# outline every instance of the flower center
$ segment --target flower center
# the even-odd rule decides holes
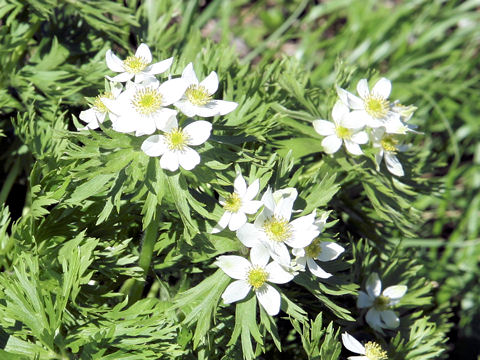
[[[247,282],[256,290],[260,288],[267,281],[268,277],[268,273],[262,268],[258,266],[254,267],[253,267],[248,271],[247,278]]]
[[[206,105],[212,98],[212,96],[208,94],[207,90],[203,86],[199,85],[190,85],[185,92],[185,96],[186,96],[189,102],[195,105],[200,106]]]
[[[320,247],[321,242],[319,238],[318,238],[314,240],[313,239],[312,243],[305,248],[305,253],[307,257],[314,258],[314,259],[317,258],[322,251],[321,245]]]
[[[263,227],[264,231],[271,240],[278,242],[283,242],[287,240],[291,237],[292,233],[291,226],[287,220],[281,217],[272,216],[264,222]]]
[[[365,345],[365,356],[370,360],[386,360],[388,359],[387,352],[383,350],[381,346],[378,344],[374,342],[367,342]]]
[[[107,107],[105,105],[102,101],[101,98],[115,99],[112,93],[110,92],[106,92],[102,94],[97,96],[96,97],[94,101],[93,106],[94,107],[96,111],[103,113],[107,113],[108,111]]]
[[[375,299],[373,304],[374,308],[380,311],[386,310],[389,308],[390,298],[386,296],[380,295]]]
[[[381,145],[385,151],[391,152],[395,153],[397,149],[396,148],[397,143],[398,145],[398,140],[397,140],[391,136],[386,136],[380,141]]]
[[[235,193],[230,194],[226,197],[225,202],[224,209],[232,213],[237,213],[241,207],[242,203],[241,199],[238,194],[234,192]]]
[[[353,133],[353,131],[352,130],[341,126],[337,126],[336,129],[336,134],[338,138],[343,139],[350,139]]]
[[[174,128],[176,129],[173,129],[169,132],[165,134],[166,140],[167,145],[170,150],[179,151],[183,151],[186,146],[189,139],[189,136],[180,129],[178,128]]]
[[[146,68],[148,64],[146,60],[144,58],[140,57],[132,56],[128,56],[123,62],[124,67],[127,72],[133,74],[137,74],[139,73]]]
[[[381,97],[370,94],[364,101],[365,110],[368,114],[374,118],[380,119],[385,118],[388,113],[389,109],[389,101]]]
[[[138,90],[133,97],[132,103],[136,110],[138,112],[143,115],[150,115],[156,112],[161,108],[162,102],[162,96],[157,89],[152,88],[148,87],[143,89]]]

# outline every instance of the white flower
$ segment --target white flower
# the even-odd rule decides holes
[[[332,274],[325,271],[316,263],[316,260],[323,262],[335,260],[346,250],[341,246],[333,242],[329,242],[321,241],[318,237],[307,246],[303,248],[296,248],[291,251],[296,257],[295,263],[299,265],[304,269],[308,266],[311,273],[320,278],[328,278],[332,276]],[[328,215],[326,212],[321,218],[316,220],[315,223],[320,233],[323,229]]]
[[[363,356],[351,356],[347,358],[350,360],[388,360],[387,352],[383,350],[381,346],[374,342],[367,342],[364,346],[357,340],[346,332],[342,334],[342,341],[344,346],[349,350],[355,353]]]
[[[395,136],[386,133],[384,127],[377,128],[379,129],[374,129],[373,134],[373,147],[377,149],[378,152],[375,155],[375,159],[378,172],[379,171],[382,158],[385,160],[385,163],[389,172],[397,176],[403,176],[404,172],[403,168],[400,162],[396,156],[397,151],[403,151],[407,148],[398,144],[399,142]]]
[[[272,262],[267,265],[269,257],[251,253],[251,262],[240,256],[231,255],[218,257],[215,264],[221,268],[227,275],[236,280],[228,286],[222,295],[224,302],[228,304],[244,299],[252,288],[260,303],[269,315],[275,315],[279,313],[280,309],[281,297],[278,291],[267,283],[285,284],[293,279],[293,275],[286,271],[277,262]]]
[[[397,304],[407,291],[407,286],[403,285],[398,285],[387,287],[382,293],[382,285],[377,273],[372,273],[367,280],[366,287],[367,292],[360,291],[357,301],[357,308],[370,308],[366,315],[366,321],[373,329],[383,334],[382,328],[390,329],[394,329],[398,327],[400,323],[400,320],[394,311],[389,309],[394,305]]]
[[[125,91],[120,94],[116,100],[104,99],[103,102],[111,112],[112,127],[116,131],[124,133],[135,132],[136,136],[151,134],[157,129],[163,130],[167,122],[176,116],[177,111],[166,107],[172,104],[182,96],[186,88],[185,82],[179,78],[166,81],[161,84],[158,80],[152,78],[140,84],[132,83],[128,83]]]
[[[191,117],[197,115],[203,117],[210,117],[220,115],[224,115],[234,110],[238,105],[237,103],[229,101],[217,100],[213,100],[212,96],[217,90],[219,82],[217,75],[213,70],[200,84],[194,71],[192,63],[189,63],[184,70],[182,74],[182,78],[186,82],[188,87],[185,92],[184,96],[174,104],[184,115]]]
[[[110,83],[110,90],[96,97],[91,108],[87,110],[80,112],[79,117],[81,120],[87,123],[85,127],[79,130],[92,129],[96,129],[99,127],[99,123],[103,123],[109,111],[103,101],[105,99],[116,99],[121,92],[123,88],[121,84],[117,83]]]
[[[234,182],[234,192],[227,196],[226,198],[220,197],[220,204],[224,207],[225,211],[217,224],[212,231],[212,233],[217,233],[224,229],[227,225],[231,231],[236,231],[247,222],[247,218],[246,214],[255,214],[262,205],[262,202],[253,200],[258,194],[260,184],[257,178],[248,188],[242,175],[239,173]]]
[[[395,112],[391,111],[391,105],[388,99],[391,92],[391,82],[385,78],[381,78],[374,86],[372,90],[369,90],[367,79],[361,79],[357,85],[357,91],[360,96],[360,98],[341,88],[337,88],[337,92],[343,103],[351,109],[353,109],[351,116],[360,123],[363,123],[370,127],[375,128],[382,126],[387,119],[392,116],[398,116]]]
[[[211,132],[212,126],[208,121],[199,121],[193,122],[182,128],[178,127],[177,117],[173,117],[167,124],[164,130],[166,132],[162,135],[154,135],[147,138],[142,144],[141,149],[149,156],[154,157],[161,156],[160,163],[161,168],[172,171],[176,171],[180,166],[186,170],[192,170],[196,165],[200,163],[200,155],[188,145],[194,146],[203,144],[209,137]]]
[[[146,44],[142,43],[139,46],[134,56],[129,56],[123,61],[116,56],[109,48],[106,53],[106,62],[109,69],[120,74],[112,78],[106,76],[109,80],[117,82],[124,82],[130,80],[135,76],[135,82],[141,82],[149,78],[154,78],[155,75],[162,73],[169,69],[173,61],[173,57],[167,59],[150,65],[152,61],[152,55],[149,48]]]
[[[292,211],[293,203],[297,195],[296,191],[290,194],[283,192],[277,195],[278,201],[275,201],[275,195],[268,188],[262,198],[264,208],[258,216],[253,225],[248,223],[242,226],[237,232],[237,236],[243,244],[251,249],[252,254],[257,252],[266,253],[283,266],[290,267],[290,254],[288,250],[287,245],[293,248],[302,248],[310,244],[319,233],[318,227],[314,224],[315,216],[315,211],[308,215],[290,221]]]
[[[317,133],[327,137],[323,139],[322,144],[326,153],[332,154],[339,150],[343,142],[348,152],[354,155],[359,155],[363,154],[359,144],[364,144],[368,142],[368,136],[365,132],[360,130],[364,127],[364,122],[361,122],[351,116],[348,108],[339,99],[335,104],[332,110],[332,114],[333,122],[322,120],[317,120],[313,121],[313,125]]]

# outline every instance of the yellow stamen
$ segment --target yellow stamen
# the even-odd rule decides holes
[[[149,115],[156,112],[161,108],[162,102],[162,96],[158,90],[148,87],[143,89],[138,90],[133,97],[132,103],[136,110],[140,113],[144,115]]]
[[[97,96],[96,95],[93,105],[94,109],[99,112],[103,113],[107,113],[108,111],[108,109],[102,101],[101,98],[115,99],[112,93],[110,92],[106,92],[102,94]]]
[[[381,145],[384,150],[390,152],[395,153],[397,150],[396,145],[398,144],[398,140],[391,136],[384,136],[380,142]]]
[[[371,116],[377,119],[381,119],[385,118],[388,113],[389,109],[389,101],[382,97],[370,94],[367,98],[364,99],[365,111]]]
[[[268,273],[262,268],[258,266],[256,266],[251,268],[248,272],[247,278],[247,282],[256,290],[260,288],[267,281],[268,277]]]
[[[353,131],[352,130],[341,126],[337,126],[336,129],[336,134],[338,138],[343,139],[349,140],[351,137],[353,133]]]
[[[195,105],[200,106],[206,105],[212,98],[212,96],[208,94],[208,93],[204,86],[198,85],[190,85],[185,92],[185,96],[186,96],[189,102]]]
[[[179,128],[174,128],[176,129],[173,129],[169,132],[165,134],[166,140],[167,145],[170,150],[183,151],[186,146],[189,139],[189,136]]]
[[[320,247],[321,242],[319,238],[316,238],[316,239],[312,241],[312,243],[305,248],[305,253],[307,257],[314,258],[314,259],[317,258],[322,251],[321,245]]]
[[[234,193],[228,195],[225,200],[225,205],[223,206],[225,210],[233,213],[237,213],[241,207],[242,204],[241,199],[238,194],[234,192]]]
[[[144,58],[140,57],[133,56],[129,56],[123,62],[124,67],[127,72],[133,74],[137,74],[139,73],[146,68],[148,64],[146,60]]]
[[[383,350],[381,346],[378,344],[374,342],[367,342],[365,345],[365,356],[370,360],[386,360],[388,359],[387,352]]]
[[[272,240],[278,242],[283,242],[289,239],[292,235],[292,230],[291,226],[287,220],[281,217],[272,216],[272,217],[266,220],[263,225],[263,229],[267,236]]]
[[[390,298],[386,296],[380,295],[375,299],[373,304],[374,308],[380,311],[383,311],[388,309],[389,308]]]

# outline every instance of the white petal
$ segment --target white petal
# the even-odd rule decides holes
[[[342,140],[335,135],[331,135],[322,140],[322,145],[326,153],[331,154],[335,153],[340,148],[342,144]]]
[[[204,143],[210,137],[212,126],[212,124],[206,121],[200,120],[202,121],[198,121],[188,124],[183,130],[189,137],[188,144],[196,146]]]
[[[290,264],[290,254],[288,250],[288,249],[284,243],[280,243],[274,242],[276,243],[269,243],[270,245],[274,245],[269,248],[270,252],[270,256],[274,259],[273,260],[277,262],[283,266],[288,267]]]
[[[384,126],[384,122],[380,119],[377,119],[367,114],[367,117],[365,117],[365,122],[366,126],[373,128],[378,128]]]
[[[384,153],[383,149],[382,151],[381,149],[379,152],[375,154],[376,170],[379,171],[380,171],[380,164],[382,160]]]
[[[261,288],[256,291],[256,295],[260,303],[269,315],[273,316],[278,314],[280,310],[280,305],[281,299],[280,295],[277,290],[272,287],[272,286],[268,284],[264,284]]]
[[[307,256],[307,264],[309,269],[312,274],[320,278],[326,279],[331,277],[333,275],[332,274],[325,271],[311,258],[308,258]]]
[[[196,115],[197,106],[196,106],[192,104],[187,100],[183,98],[182,99],[174,103],[174,106],[178,108],[182,113],[188,117],[192,117]]]
[[[388,152],[384,152],[384,157],[385,161],[388,171],[394,175],[399,176],[403,176],[404,174],[403,168],[401,164],[396,156]]]
[[[341,246],[333,242],[322,242],[320,243],[321,251],[317,258],[318,260],[323,262],[327,261],[331,261],[336,259],[343,253],[345,249]]]
[[[176,116],[170,117],[169,117],[161,130],[166,132],[170,132],[171,130],[179,128],[178,127],[178,122]],[[173,109],[169,109],[165,108],[167,109],[162,109],[166,111],[167,110],[171,111]]]
[[[350,360],[372,360],[369,357],[365,356],[351,356],[346,359]]]
[[[147,73],[142,71],[134,76],[134,82],[138,84],[139,83],[143,83],[151,81],[153,79],[155,79],[156,81],[155,75]]]
[[[112,124],[112,128],[116,131],[124,133],[129,133],[135,131],[137,128],[137,124],[132,119],[130,116],[125,116],[127,117],[121,116],[123,117],[116,117],[114,122],[113,120]]]
[[[166,145],[164,136],[160,135],[154,135],[149,137],[142,143],[141,148],[143,152],[149,156],[154,157],[164,154],[168,147]]]
[[[96,123],[96,127],[95,128],[98,128],[97,112],[92,108],[89,109],[81,112],[80,111],[79,117],[81,120],[88,123],[88,125],[92,125],[93,127]],[[89,126],[90,127],[88,128],[95,129],[93,128]]]
[[[144,72],[150,75],[153,75],[160,74],[168,70],[171,66],[173,61],[173,57],[172,57],[165,60],[155,63],[151,65],[146,69],[145,68]]]
[[[407,290],[407,286],[403,285],[394,285],[396,286],[391,286],[386,288],[383,292],[382,295],[386,296],[392,300],[396,300],[402,298],[405,294]]]
[[[370,296],[371,297],[375,298],[379,296],[381,294],[382,286],[381,282],[377,273],[373,272],[368,278],[367,280],[366,287],[367,292]]]
[[[223,255],[225,256],[220,256],[215,260],[215,265],[219,267],[230,277],[238,280],[246,278],[248,271],[252,264],[246,259],[240,256],[234,255]]]
[[[370,327],[379,332],[383,333],[382,329],[382,325],[383,325],[380,318],[380,314],[376,309],[372,308],[370,308],[367,313],[365,317],[366,320]]]
[[[367,308],[372,306],[373,304],[373,298],[372,298],[364,292],[363,291],[359,291],[359,295],[357,299],[357,307],[360,308]]]
[[[199,164],[201,159],[199,154],[194,149],[187,147],[185,147],[182,151],[178,153],[178,157],[179,163],[182,168],[186,170],[192,170],[195,166]]]
[[[136,125],[136,129],[135,136],[138,136],[149,135],[155,132],[156,128],[155,122],[154,119],[150,118],[146,118],[142,119],[139,119],[142,121],[138,121]]]
[[[288,221],[290,220],[294,201],[296,199],[288,198],[282,198],[276,205],[274,210],[274,214]]]
[[[341,100],[337,100],[332,110],[332,117],[335,122],[338,123],[342,120],[343,117],[349,113],[349,109]]]
[[[171,171],[175,171],[178,169],[179,165],[179,161],[176,153],[170,151],[166,151],[160,160],[160,164],[161,168],[166,169]]]
[[[241,211],[247,214],[255,214],[262,205],[263,205],[261,201],[247,201],[243,203],[240,209],[240,211]]]
[[[235,178],[234,183],[234,190],[242,199],[247,190],[247,185],[245,181],[245,180],[241,174],[240,174]]]
[[[337,93],[342,102],[351,109],[363,109],[363,100],[349,92],[341,88],[337,87]]]
[[[146,44],[142,43],[143,44],[140,44],[136,51],[135,56],[139,58],[143,58],[148,64],[151,63],[152,59],[152,55],[150,50],[148,46]]]
[[[124,72],[125,70],[123,66],[123,62],[109,49],[106,53],[106,61],[107,67],[111,70],[115,72]]]
[[[365,349],[363,345],[357,340],[352,336],[345,332],[345,333],[342,334],[342,341],[344,346],[350,351],[359,354],[365,354]]]
[[[352,141],[358,144],[365,144],[369,141],[367,133],[364,131],[359,131],[361,132],[354,133],[351,138],[351,142]]]
[[[274,198],[270,187],[269,186],[262,196],[261,200],[267,209],[271,210],[273,212],[276,206]]]
[[[237,212],[239,213],[233,213],[230,220],[229,225],[229,230],[234,231],[238,230],[241,227],[247,222],[247,218],[245,214],[241,212]]]
[[[358,144],[349,140],[346,140],[345,138],[345,146],[348,152],[353,155],[362,155],[363,153],[363,152]]]
[[[211,233],[214,234],[219,232],[223,230],[229,223],[232,213],[227,211],[226,210],[218,222],[216,226],[212,229]]]
[[[360,113],[360,117],[358,113],[361,110],[355,110],[351,112],[350,112],[343,116],[343,118],[337,123],[341,126],[350,129],[358,130],[364,127],[365,123],[364,119]]]
[[[177,112],[176,110],[168,108],[163,108],[155,113],[154,119],[155,127],[159,130],[167,132],[172,130],[174,128],[178,127],[178,122],[176,118]]]
[[[372,89],[372,94],[382,97],[382,98],[387,99],[389,96],[391,92],[391,87],[392,89],[391,83],[388,79],[384,78],[379,79]]]
[[[269,251],[263,244],[259,243],[258,244],[252,247],[250,253],[250,257],[252,264],[265,268],[267,265],[270,255]]]
[[[196,106],[196,114],[201,117],[209,117],[221,115],[225,115],[231,112],[237,108],[238,104],[235,102],[220,100],[211,100],[206,104],[202,106]]]
[[[193,68],[193,64],[190,62],[185,68],[182,73],[182,77],[186,82],[188,86],[193,84],[196,85],[199,83],[197,77]]]
[[[262,235],[261,231],[252,224],[246,223],[248,224],[243,225],[239,230],[237,230],[236,234],[238,238],[242,243],[244,245],[251,248],[259,243],[259,239],[260,239]]]
[[[274,261],[272,262],[266,266],[266,270],[269,274],[267,282],[272,282],[278,284],[284,284],[289,282],[295,277],[291,273],[287,272],[281,265]]]
[[[240,300],[245,298],[248,294],[251,288],[251,286],[244,280],[236,280],[227,287],[222,295],[222,299],[223,299],[225,304],[229,304]]]
[[[216,72],[212,71],[199,85],[203,86],[207,91],[209,95],[213,94],[217,91],[219,82]]]
[[[292,248],[292,255],[294,255],[296,257],[305,257],[305,249],[303,248]]]
[[[388,329],[394,329],[398,327],[400,323],[400,320],[398,316],[391,310],[386,310],[379,313],[382,320],[386,325]]]
[[[186,82],[181,78],[177,78],[175,79],[167,80],[159,86],[158,90],[162,96],[162,106],[167,106],[176,102],[181,99],[186,90],[187,86]]]
[[[361,79],[357,84],[357,92],[360,96],[363,99],[367,97],[370,93],[368,85],[367,79]]]
[[[260,184],[259,179],[256,179],[253,183],[249,185],[243,197],[243,199],[247,201],[251,200],[256,197],[259,191]]]
[[[314,120],[313,122],[313,126],[316,132],[321,135],[323,136],[327,136],[331,135],[335,133],[335,124],[329,121],[323,120]]]
[[[354,110],[345,116],[342,122],[342,126],[352,129],[360,129],[364,127],[366,125],[367,121],[370,121],[371,117],[367,114],[365,110]]]
[[[108,80],[115,82],[125,82],[133,78],[135,74],[131,74],[127,72],[125,72],[113,77],[105,76]]]
[[[294,220],[290,223],[293,230],[292,238],[285,241],[289,246],[298,248],[302,248],[307,246],[311,243],[313,239],[319,235],[318,227],[314,223],[314,214],[303,216]]]

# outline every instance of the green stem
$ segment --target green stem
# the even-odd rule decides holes
[[[158,225],[158,221],[152,218],[152,220],[145,230],[143,242],[142,247],[139,258],[139,265],[143,270],[143,276],[145,280],[150,267],[155,243],[157,239]],[[130,281],[124,285],[131,288],[124,290],[129,290],[129,303],[132,304],[140,299],[144,288],[144,282],[136,281],[132,279],[134,281]]]
[[[16,161],[15,161],[4,183],[0,193],[0,204],[5,204],[6,201],[12,187],[21,169],[20,164],[20,159]]]
[[[22,40],[22,44],[17,47],[13,52],[11,58],[11,66],[16,67],[20,59],[23,55],[27,48],[29,41],[35,34],[38,30],[41,24],[41,20],[35,16],[33,16],[32,23],[29,30],[24,35]]]

